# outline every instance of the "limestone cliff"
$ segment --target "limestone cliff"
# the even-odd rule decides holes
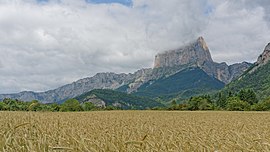
[[[254,67],[248,72],[251,73],[258,69],[260,67],[266,64],[270,61],[270,43],[268,43],[268,44],[265,48],[263,52],[258,58],[256,62]]]
[[[268,43],[268,44],[265,48],[263,53],[259,56],[257,61],[256,64],[259,65],[264,65],[270,61],[270,43]]]
[[[208,48],[205,41],[204,41],[203,37],[199,37],[196,41],[189,44],[185,46],[178,49],[174,50],[167,51],[163,53],[161,53],[155,56],[155,59],[154,68],[168,67],[172,67],[176,66],[189,64],[192,65],[201,65],[205,62],[207,61],[209,62],[213,62]]]
[[[251,64],[247,63],[248,62],[239,63],[229,66],[224,62],[222,63],[217,63],[213,61],[208,47],[206,43],[203,38],[204,37],[200,37],[195,41],[178,49],[174,50],[166,51],[157,55],[156,54],[154,68],[158,69],[159,68],[165,68],[169,69],[172,67],[178,67],[178,69],[181,69],[181,67],[190,67],[195,66],[199,67],[203,70],[209,75],[218,79],[226,84],[242,74],[243,72],[249,68]]]

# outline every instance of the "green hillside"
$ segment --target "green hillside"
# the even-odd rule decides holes
[[[86,93],[75,98],[81,102],[85,101],[83,100],[90,96],[95,96],[99,99],[104,101],[106,104],[106,106],[113,106],[116,104],[122,106],[119,108],[126,109],[144,109],[157,107],[161,107],[165,106],[150,98],[145,97],[141,97],[120,92],[112,90],[104,89],[97,89]]]
[[[186,69],[181,71],[171,76],[157,80],[153,82],[149,82],[143,85],[139,88],[138,92],[134,93],[137,95],[151,97],[155,97],[172,98],[178,96],[182,98],[187,98],[192,96],[206,93],[210,93],[213,91],[222,89],[224,87],[224,83],[216,79],[211,77],[204,72],[204,71],[199,68],[188,68]]]
[[[270,96],[270,62],[265,65],[258,68],[258,69],[251,73],[246,72],[243,76],[227,85],[224,90],[227,91],[237,92],[241,90],[242,89],[250,89],[254,90],[257,95],[258,98],[260,99],[264,99]],[[248,70],[249,71],[252,69]]]

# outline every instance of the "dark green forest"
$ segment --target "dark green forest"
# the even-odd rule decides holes
[[[151,82],[145,84],[140,87],[137,92],[133,93],[136,95],[140,96],[144,96],[154,98],[158,97],[163,99],[164,100],[172,99],[173,98],[177,96],[180,96],[182,100],[188,98],[197,94],[201,94],[210,93],[214,91],[219,90],[223,88],[225,84],[218,80],[208,75],[202,70],[199,68],[188,68],[186,69],[181,71],[169,77],[161,78],[154,82],[150,85]]]
[[[224,91],[230,91],[237,92],[241,90],[243,88],[248,89],[252,89],[256,92],[258,99],[263,100],[269,97],[270,95],[270,62],[265,65],[260,67],[253,72],[250,73],[250,69],[251,70],[257,65],[255,65],[245,72],[241,77],[236,80],[233,81],[225,87]]]
[[[90,96],[97,98],[105,102],[106,104],[106,106],[112,106],[117,103],[117,104],[121,104],[121,107],[118,107],[125,110],[132,109],[142,110],[145,109],[150,109],[156,107],[164,107],[164,105],[151,98],[147,97],[138,96],[117,91],[106,89],[96,89],[89,92],[83,94],[75,98],[76,99],[82,103],[84,103],[86,98],[87,99]]]
[[[168,109],[171,110],[218,110],[239,111],[266,111],[270,110],[270,98],[267,98],[263,100],[259,101],[255,92],[251,89],[243,89],[236,93],[231,91],[227,92],[221,91],[211,96],[209,95],[205,95],[193,97],[192,96],[189,100],[182,102],[175,99],[171,101],[171,104]]]

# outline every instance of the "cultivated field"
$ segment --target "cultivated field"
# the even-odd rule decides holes
[[[219,152],[238,151],[257,151],[261,152],[266,151],[270,151],[270,113],[264,112],[170,112],[148,111],[109,111],[105,112],[60,113],[24,112],[0,112],[0,151],[14,152],[55,151],[88,151],[93,152],[98,151],[118,151],[123,152],[158,151],[162,152],[171,151],[215,151]]]

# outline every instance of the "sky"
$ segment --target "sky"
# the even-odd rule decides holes
[[[203,35],[215,62],[226,62],[230,64],[243,61],[254,62],[270,40],[270,0],[165,0],[40,0],[0,0],[0,93],[14,93],[22,91],[43,91],[53,89],[83,78],[92,76],[99,72],[132,73],[139,69],[152,67],[155,54],[166,50],[178,48]]]

